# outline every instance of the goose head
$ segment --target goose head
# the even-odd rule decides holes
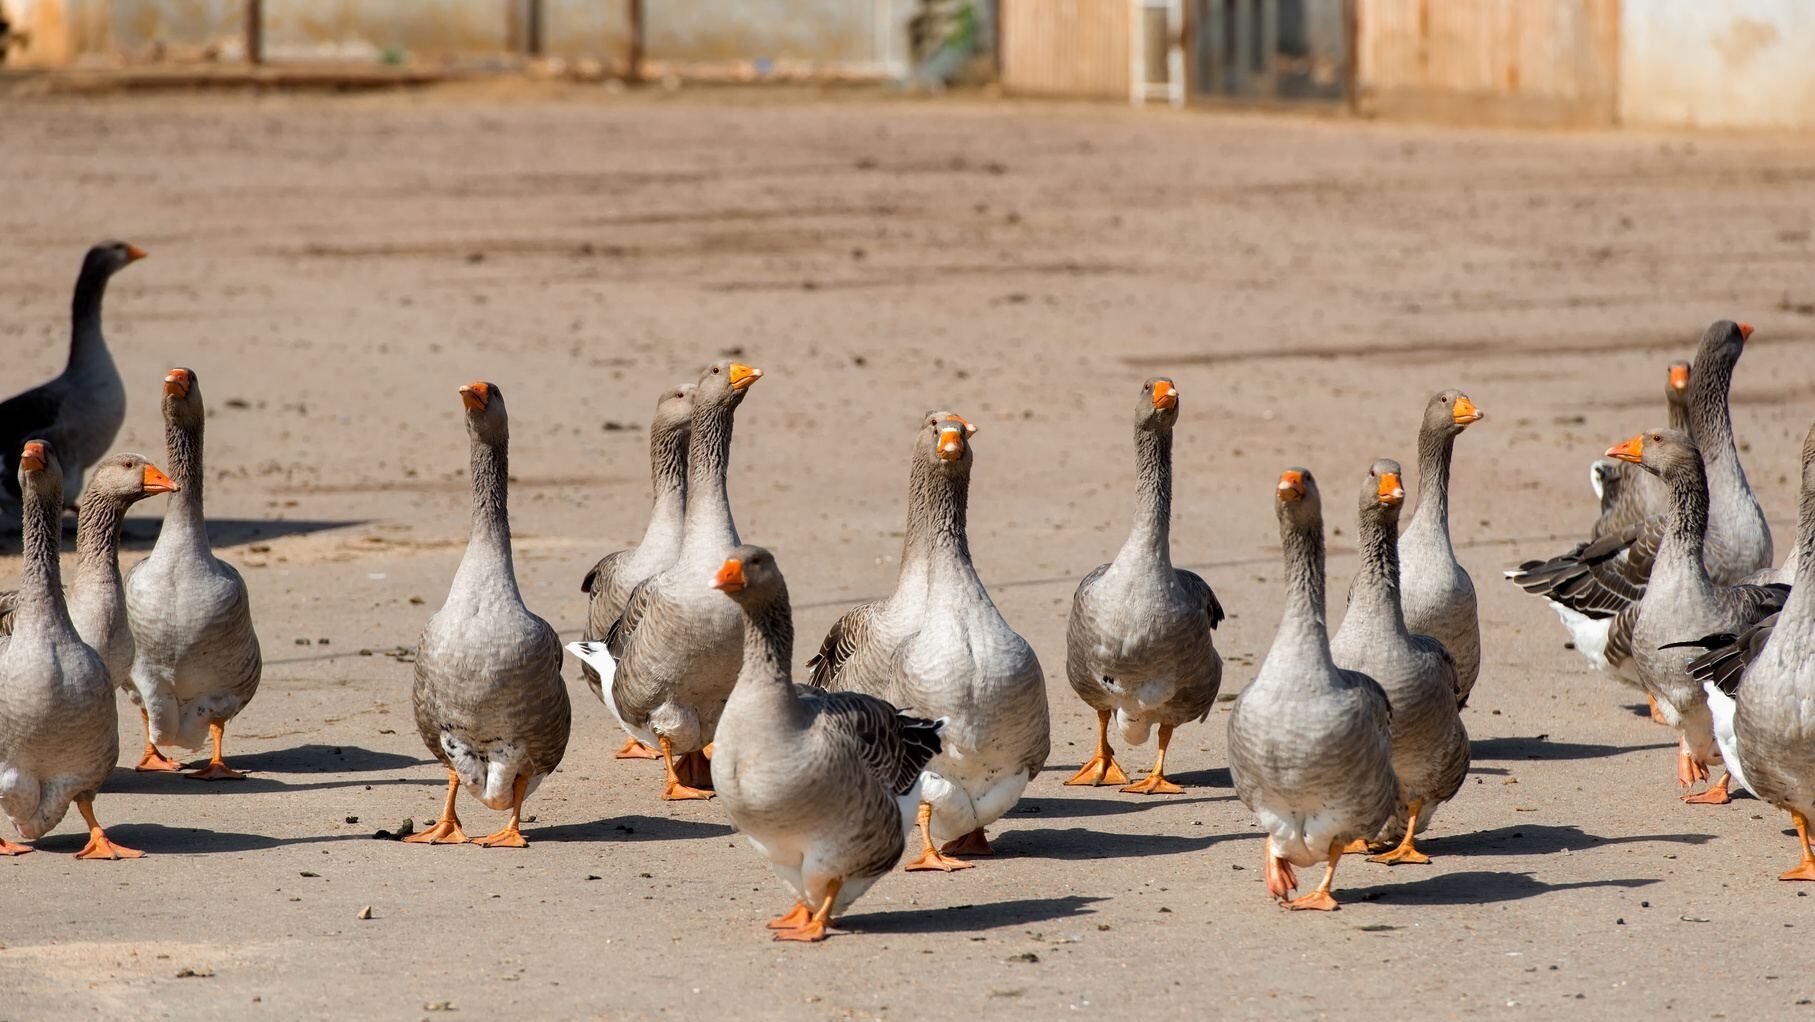
[[[1704,333],[1697,349],[1694,362],[1694,374],[1719,367],[1729,371],[1736,365],[1754,331],[1751,325],[1722,319],[1710,325]]]
[[[970,438],[977,432],[978,426],[956,413],[948,411],[927,412],[916,440],[916,457],[926,459],[933,465],[951,471],[968,471],[971,461]]]
[[[663,391],[658,400],[652,431],[659,432],[688,429],[690,425],[698,387],[691,382],[671,387]]]
[[[82,273],[106,278],[147,255],[145,251],[132,244],[116,240],[103,242],[90,248],[85,256]]]
[[[1321,502],[1319,490],[1312,474],[1307,468],[1293,467],[1282,472],[1276,486],[1276,513],[1283,533],[1290,531],[1321,530]]]
[[[1605,456],[1637,465],[1644,470],[1668,480],[1693,467],[1701,466],[1701,453],[1687,432],[1668,429],[1658,429],[1639,434],[1607,450]]]
[[[60,464],[50,441],[42,439],[33,439],[24,445],[20,456],[19,471],[19,480],[22,492],[28,496],[37,496],[51,501],[57,506],[61,507],[62,475]]]
[[[782,576],[772,554],[764,548],[746,544],[735,549],[711,577],[710,585],[745,607],[757,607],[771,605],[779,595],[785,595]]]
[[[124,507],[151,496],[176,491],[178,487],[167,475],[141,455],[130,453],[117,453],[106,458],[92,469],[92,475],[83,493],[82,500],[84,504],[92,500],[105,500]]]
[[[1385,458],[1374,461],[1361,490],[1360,501],[1360,517],[1363,522],[1379,521],[1389,524],[1396,524],[1405,496],[1401,464],[1394,460]]]
[[[1469,425],[1482,419],[1485,414],[1460,390],[1445,390],[1434,394],[1427,405],[1422,429],[1442,435],[1455,436]]]
[[[1136,428],[1147,431],[1169,431],[1177,421],[1179,392],[1170,378],[1156,377],[1143,382],[1136,410]]]
[[[508,440],[508,419],[504,398],[497,384],[487,381],[475,381],[461,386],[457,389],[463,405],[469,434],[480,442],[494,445]]]
[[[197,375],[194,370],[184,367],[170,369],[163,381],[163,408],[166,421],[184,425],[200,425],[204,417],[204,408]]]
[[[1675,361],[1668,366],[1666,397],[1668,403],[1677,406],[1686,406],[1691,373],[1691,364],[1685,361]]]
[[[742,400],[746,391],[764,376],[763,370],[738,362],[732,361],[720,361],[710,365],[702,375],[697,385],[694,399],[698,408],[736,407]]]

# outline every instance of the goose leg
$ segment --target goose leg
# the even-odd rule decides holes
[[[222,750],[224,734],[224,721],[210,721],[210,733],[212,741],[212,755],[209,763],[205,767],[185,775],[191,779],[200,780],[244,780],[247,774],[227,768],[222,757]]]
[[[835,900],[842,886],[842,878],[832,878],[826,882],[826,889],[819,909],[805,922],[797,928],[778,931],[773,938],[778,941],[818,942],[825,939],[827,926]]]
[[[683,785],[704,792],[712,792],[714,789],[711,777],[710,760],[702,750],[684,754],[676,760],[676,774]]]
[[[1098,742],[1095,754],[1064,784],[1074,786],[1083,785],[1126,784],[1128,779],[1114,759],[1113,749],[1109,745],[1107,734],[1110,711],[1098,710]]]
[[[0,838],[0,856],[17,856],[31,853],[37,849],[29,845],[16,843]]]
[[[797,901],[790,911],[766,924],[767,928],[773,930],[790,930],[799,928],[807,924],[810,920],[812,912],[804,901]]]
[[[107,859],[112,860],[141,858],[144,852],[116,844],[109,840],[93,813],[91,800],[85,799],[77,802],[78,809],[89,829],[89,839],[82,851],[76,853],[75,857],[79,859]]]
[[[676,761],[672,751],[672,742],[665,734],[659,737],[660,750],[666,771],[665,786],[661,796],[663,800],[708,799],[714,797],[712,792],[689,786],[683,782],[676,769]]]
[[[1266,883],[1269,894],[1283,903],[1297,886],[1297,880],[1292,866],[1288,860],[1275,855],[1271,835],[1266,840],[1264,848],[1264,864]]]
[[[646,745],[634,737],[627,737],[626,743],[614,754],[614,758],[621,759],[658,759],[662,756],[657,750]]]
[[[1677,773],[1678,784],[1683,787],[1690,787],[1697,783],[1708,779],[1708,773],[1705,765],[1695,760],[1689,749],[1686,738],[1679,738],[1679,751]]]
[[[1815,851],[1812,851],[1808,820],[1800,811],[1790,810],[1797,831],[1801,850],[1801,860],[1797,867],[1780,875],[1779,879],[1783,881],[1815,881]]]
[[[1387,864],[1411,863],[1416,864],[1430,864],[1429,857],[1416,850],[1414,841],[1416,827],[1422,807],[1422,801],[1414,799],[1410,803],[1407,823],[1405,833],[1399,845],[1390,851],[1381,854],[1370,856],[1368,861]]]
[[[1664,717],[1654,696],[1648,694],[1647,699],[1649,706],[1651,720],[1655,723],[1667,725],[1668,723]]]
[[[466,843],[469,839],[462,832],[455,808],[460,782],[451,767],[448,772],[449,785],[443,810],[435,825],[429,829],[401,839],[407,843],[438,844],[451,844]]]
[[[918,828],[923,841],[923,852],[919,857],[905,866],[906,871],[927,871],[936,870],[947,872],[970,868],[975,864],[944,855],[935,847],[930,835],[931,803],[921,802],[918,812]]]
[[[164,756],[157,748],[151,738],[148,713],[141,705],[140,712],[146,736],[145,748],[141,761],[133,768],[139,772],[162,772],[181,771],[182,763]]]
[[[1727,805],[1731,800],[1728,787],[1731,777],[1730,771],[1724,771],[1722,777],[1707,789],[1699,794],[1681,796],[1681,801],[1690,804]]]
[[[1285,903],[1284,907],[1294,911],[1306,910],[1333,911],[1340,907],[1329,892],[1336,867],[1342,856],[1342,846],[1332,845],[1323,878],[1311,893]]]
[[[529,779],[526,774],[518,773],[513,785],[513,797],[510,817],[504,827],[491,835],[473,840],[473,843],[482,847],[503,847],[522,848],[527,847],[528,843],[519,830],[522,805],[527,793]]]
[[[1182,793],[1182,788],[1166,779],[1164,775],[1164,763],[1166,752],[1174,730],[1173,725],[1162,725],[1158,730],[1157,753],[1155,762],[1150,772],[1143,780],[1120,788],[1120,792],[1129,793],[1154,794],[1173,794]]]

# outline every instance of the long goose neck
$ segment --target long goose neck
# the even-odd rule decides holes
[[[925,525],[926,552],[932,565],[974,574],[968,543],[967,515],[969,478],[967,472],[935,472],[931,474],[927,505],[922,519]]]
[[[651,533],[663,530],[678,530],[682,524],[686,510],[690,429],[666,429],[652,431],[650,445],[653,492],[652,512],[648,528]]]
[[[1450,430],[1426,428],[1420,431],[1418,442],[1419,464],[1419,502],[1413,516],[1414,522],[1432,523],[1426,527],[1437,528],[1444,536],[1448,535],[1448,494],[1454,437]]]
[[[1795,592],[1802,592],[1815,599],[1815,463],[1807,463],[1805,453],[1805,463],[1799,497],[1799,508],[1795,555],[1796,563],[1792,600]],[[1811,598],[1810,606],[1815,608],[1815,600]]]
[[[1667,480],[1671,494],[1671,513],[1659,553],[1660,565],[1668,559],[1679,559],[1681,563],[1689,566],[1690,578],[1706,579],[1706,570],[1703,564],[1703,553],[1709,513],[1709,491],[1707,477],[1699,461],[1692,460],[1676,471]]]
[[[456,585],[473,575],[479,575],[483,584],[507,586],[510,593],[517,593],[510,539],[507,501],[508,497],[508,444],[507,440],[487,441],[476,436],[471,439],[470,470],[472,489],[472,514],[469,541],[456,577]]]
[[[74,583],[78,587],[95,584],[114,587],[122,585],[117,554],[126,506],[120,501],[104,498],[97,494],[92,494],[81,502],[78,512],[76,547],[78,553]]]
[[[1320,529],[1292,528],[1282,532],[1286,595],[1285,606],[1275,645],[1307,643],[1319,650],[1325,659],[1329,659],[1325,598],[1325,541]]]
[[[727,476],[734,418],[732,405],[724,403],[696,410],[688,452],[687,497],[683,551],[709,556],[719,556],[740,542],[728,500]]]
[[[72,301],[72,328],[70,353],[67,368],[72,372],[88,362],[109,358],[102,331],[102,305],[109,276],[107,272],[86,267],[78,277]]]
[[[789,601],[785,592],[767,605],[744,608],[743,658],[736,684],[739,701],[758,700],[780,709],[796,722],[805,714],[790,677],[793,653],[794,632]]]
[[[1128,538],[1116,559],[1120,564],[1145,563],[1171,568],[1169,534],[1172,499],[1172,436],[1170,431],[1138,429],[1136,435],[1137,484],[1132,526]]]
[[[1351,594],[1350,615],[1363,611],[1363,621],[1386,624],[1393,632],[1402,633],[1406,631],[1403,615],[1397,535],[1392,519],[1387,515],[1369,510],[1361,515],[1358,539],[1360,564]]]
[[[1732,424],[1729,397],[1733,367],[1725,360],[1701,359],[1692,372],[1690,399],[1686,413],[1690,435],[1701,453],[1707,478],[1727,494],[1729,486],[1749,488],[1738,454]]]
[[[22,575],[17,612],[23,618],[37,618],[41,613],[54,620],[59,618],[67,625],[69,620],[62,590],[59,557],[61,530],[61,507],[54,497],[40,493],[27,493],[22,510]]]
[[[193,423],[178,421],[174,416],[166,415],[166,442],[170,476],[179,489],[170,496],[165,524],[160,533],[160,542],[165,530],[188,540],[197,540],[202,549],[207,549],[204,510],[204,424],[199,418]]]

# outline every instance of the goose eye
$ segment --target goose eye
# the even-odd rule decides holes
[[[720,368],[715,366],[711,370],[713,374],[717,375],[721,372]]]

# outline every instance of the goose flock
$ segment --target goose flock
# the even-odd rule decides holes
[[[585,637],[569,644],[591,691],[627,734],[617,758],[661,760],[661,800],[713,799],[791,889],[792,905],[768,924],[776,940],[814,942],[875,882],[895,870],[957,872],[992,852],[987,831],[1015,805],[1050,757],[1047,681],[1035,650],[1001,615],[972,561],[966,515],[979,427],[955,411],[934,410],[915,423],[909,450],[906,527],[894,591],[839,616],[796,682],[789,591],[776,556],[739,534],[726,485],[736,414],[765,373],[726,360],[659,394],[648,439],[654,499],[641,543],[603,557],[584,574]],[[79,859],[138,858],[104,833],[93,803],[119,757],[116,686],[144,720],[142,771],[182,770],[164,748],[209,749],[195,780],[241,779],[225,760],[225,729],[258,693],[262,661],[246,583],[209,545],[203,501],[204,406],[197,372],[174,367],[160,381],[167,472],[136,453],[106,454],[124,417],[126,391],[100,331],[106,280],[146,253],[114,241],[90,250],[75,289],[70,364],[59,378],[0,405],[8,509],[18,514],[23,556],[20,588],[0,596],[0,806],[25,843],[47,834],[75,805],[91,835]],[[1287,909],[1334,910],[1333,875],[1347,853],[1388,865],[1429,863],[1416,839],[1460,789],[1471,760],[1463,712],[1483,665],[1475,590],[1449,539],[1449,478],[1457,438],[1484,417],[1465,392],[1445,389],[1424,404],[1416,437],[1417,506],[1401,527],[1409,480],[1396,460],[1354,466],[1359,564],[1335,635],[1327,626],[1323,492],[1309,468],[1283,470],[1273,495],[1284,562],[1284,606],[1269,652],[1231,707],[1227,754],[1236,793],[1263,829],[1265,888]],[[1678,732],[1677,781],[1695,788],[1721,763],[1724,776],[1683,801],[1719,805],[1743,788],[1792,815],[1801,859],[1782,880],[1815,880],[1815,577],[1815,426],[1804,443],[1797,543],[1782,565],[1740,459],[1727,401],[1751,327],[1723,320],[1707,328],[1690,362],[1668,367],[1667,426],[1633,435],[1590,465],[1597,514],[1579,544],[1506,573],[1553,608],[1584,658],[1650,698],[1658,721]],[[524,803],[564,758],[573,720],[557,630],[526,606],[515,577],[508,508],[509,414],[499,385],[478,380],[456,388],[470,446],[471,534],[442,606],[426,621],[414,667],[413,704],[422,742],[448,772],[445,800],[435,823],[406,842],[525,848]],[[1065,677],[1097,722],[1092,752],[1066,785],[1113,785],[1135,797],[1178,793],[1164,758],[1177,729],[1207,720],[1225,676],[1213,636],[1226,611],[1207,580],[1173,564],[1170,530],[1179,387],[1161,377],[1140,384],[1132,422],[1137,481],[1132,526],[1122,548],[1078,583],[1066,632]],[[170,501],[152,554],[121,573],[118,538],[126,509],[156,494]],[[509,817],[495,834],[469,839],[458,812],[462,794]],[[59,572],[62,514],[77,508],[77,563],[67,591]],[[1156,739],[1151,768],[1132,783],[1115,752]],[[1322,865],[1322,878],[1302,895],[1296,869]],[[29,853],[31,844],[0,841],[0,855]]]

